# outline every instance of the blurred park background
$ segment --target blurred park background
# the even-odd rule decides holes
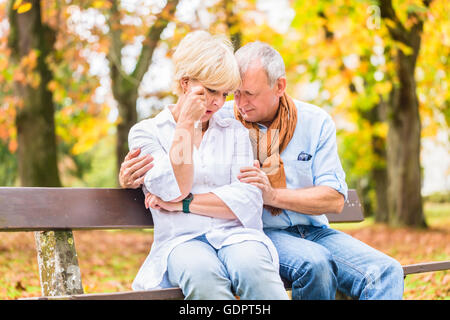
[[[363,204],[366,220],[361,224],[336,226],[399,260],[402,264],[450,259],[450,3],[446,0],[334,0],[239,0],[81,0],[0,0],[0,186],[118,187],[118,168],[128,150],[127,139],[129,129],[136,121],[156,115],[164,105],[175,102],[171,89],[171,55],[179,40],[190,31],[201,29],[229,35],[236,49],[248,42],[258,40],[267,42],[279,51],[285,60],[288,82],[287,92],[293,97],[322,107],[333,117],[337,128],[338,148],[349,188],[356,189]],[[74,232],[86,292],[129,291],[131,282],[149,250],[153,233],[141,231],[94,232]],[[33,234],[2,233],[0,237],[0,300],[40,295]],[[405,299],[450,299],[450,271],[406,277]]]

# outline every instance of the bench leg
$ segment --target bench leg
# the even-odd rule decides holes
[[[42,232],[35,232],[36,249],[37,253],[41,287],[42,294],[45,296],[55,296],[64,295],[83,294],[83,289],[81,279],[81,275],[76,252],[72,231],[44,231]]]

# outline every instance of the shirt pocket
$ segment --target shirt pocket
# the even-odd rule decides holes
[[[287,186],[293,188],[302,188],[309,187],[313,186],[312,167],[312,160],[306,161],[292,160],[290,161],[285,161],[284,163],[286,178]]]

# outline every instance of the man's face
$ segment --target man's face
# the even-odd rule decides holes
[[[251,122],[258,122],[262,123],[267,122],[271,122],[275,117],[279,104],[279,96],[280,98],[276,83],[272,89],[269,85],[267,76],[263,68],[258,61],[252,64],[251,64],[245,74],[242,75],[242,84],[234,94],[234,98],[237,106],[244,120]]]

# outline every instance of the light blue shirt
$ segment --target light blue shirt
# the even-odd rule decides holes
[[[346,201],[348,189],[345,179],[345,175],[337,152],[336,133],[335,125],[330,115],[322,109],[314,105],[294,100],[298,112],[296,129],[290,142],[281,155],[284,165],[286,176],[286,184],[288,189],[296,189],[317,186],[328,186],[343,194]],[[280,215],[274,216],[265,208],[263,214],[263,228],[273,228],[284,229],[296,225],[312,225],[326,228],[329,224],[326,215],[310,215],[284,209]],[[233,105],[235,101],[228,101],[215,115],[222,117],[234,117]],[[262,130],[268,130],[265,126],[258,124]]]

